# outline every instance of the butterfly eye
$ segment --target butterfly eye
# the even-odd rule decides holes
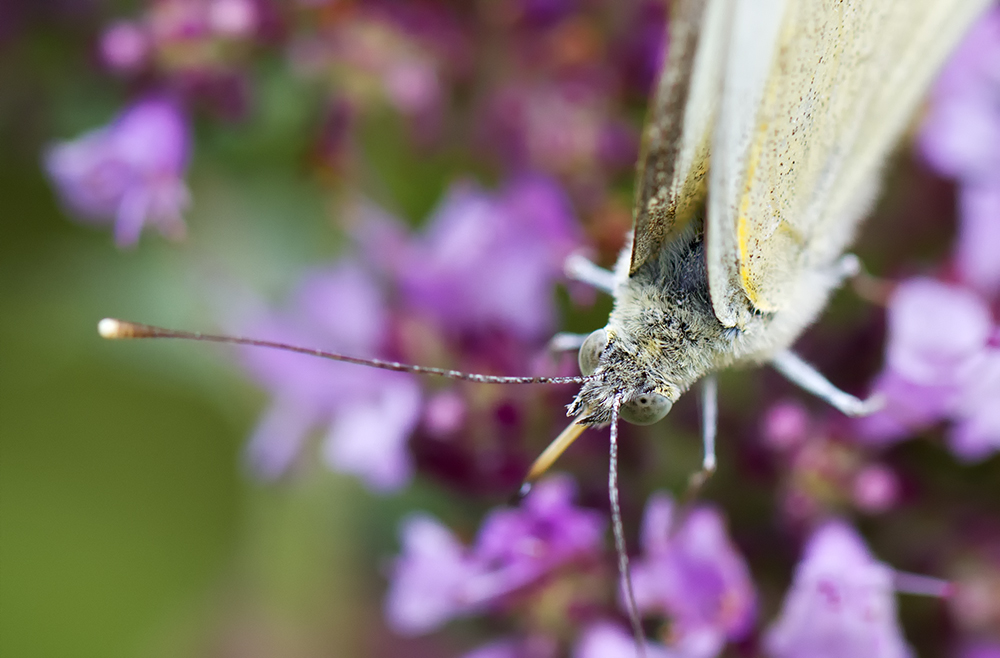
[[[578,361],[581,373],[586,376],[593,374],[599,363],[600,357],[604,350],[608,342],[608,338],[606,330],[602,328],[594,331],[585,339],[580,348],[578,355]]]
[[[620,409],[620,415],[623,420],[636,425],[650,425],[662,419],[672,409],[672,401],[661,394],[650,392],[640,394],[625,402]]]

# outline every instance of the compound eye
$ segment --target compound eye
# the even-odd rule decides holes
[[[636,425],[649,425],[657,422],[667,415],[672,407],[672,401],[665,396],[652,392],[645,392],[638,395],[624,403],[620,410],[620,415],[623,420]]]
[[[600,357],[608,343],[608,338],[607,331],[603,328],[594,331],[586,338],[582,344],[578,354],[578,361],[581,373],[586,376],[593,374],[599,364]]]

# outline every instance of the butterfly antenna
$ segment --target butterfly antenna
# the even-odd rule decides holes
[[[455,379],[485,383],[510,384],[563,384],[572,383],[581,384],[588,381],[591,377],[499,376],[469,373],[447,369],[406,364],[374,358],[360,358],[317,349],[301,347],[278,342],[240,337],[209,334],[168,329],[109,318],[105,318],[98,323],[98,332],[105,339],[171,338],[263,347],[314,356],[331,360],[378,368],[393,371],[432,375]]]
[[[618,562],[619,575],[625,595],[627,611],[636,643],[639,658],[646,658],[645,638],[633,590],[629,561],[626,548],[622,518],[619,501],[618,478],[618,428],[619,412],[623,400],[619,395],[612,401],[610,432],[609,485],[609,494],[612,517],[612,525]]]

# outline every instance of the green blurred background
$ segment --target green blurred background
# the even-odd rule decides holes
[[[30,14],[14,33],[5,33],[0,52],[0,222],[0,655],[23,658],[208,655],[295,656],[368,653],[360,644],[377,612],[380,575],[403,505],[381,499],[376,503],[357,482],[319,469],[292,483],[270,486],[253,483],[241,468],[241,447],[266,399],[248,384],[226,352],[212,346],[161,343],[112,344],[97,337],[96,322],[107,315],[204,329],[221,319],[203,282],[210,273],[247,283],[265,296],[279,297],[306,267],[339,252],[319,188],[305,178],[300,160],[318,118],[307,115],[309,89],[297,88],[277,62],[260,61],[252,115],[239,125],[198,125],[198,146],[189,179],[195,202],[187,218],[192,239],[178,246],[147,235],[133,251],[118,252],[109,233],[67,221],[40,169],[44,146],[104,123],[121,107],[127,91],[98,70],[89,54],[98,25],[95,13],[58,14],[42,10]],[[426,181],[400,203],[412,215],[424,213],[445,183],[447,173],[425,166]]]

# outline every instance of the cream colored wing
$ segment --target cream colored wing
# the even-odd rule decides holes
[[[826,265],[843,252],[874,199],[883,162],[912,117],[923,94],[949,52],[990,0],[731,0],[733,19],[722,97],[714,140],[707,227],[709,283],[716,316],[727,326],[741,326],[751,312],[776,312],[784,309],[804,270]]]
[[[649,259],[657,257],[662,246],[674,232],[684,227],[701,206],[705,198],[712,127],[718,106],[727,24],[725,10],[726,0],[680,0],[673,2],[669,26],[669,43],[666,62],[658,81],[643,136],[643,151],[638,165],[634,221],[634,237],[630,275]]]

